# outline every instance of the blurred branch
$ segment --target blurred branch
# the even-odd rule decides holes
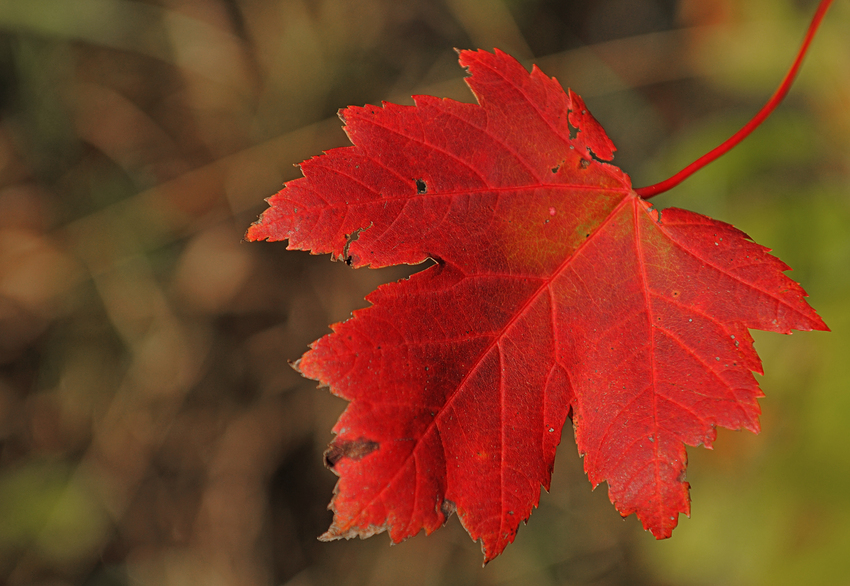
[[[28,0],[22,1],[0,2],[0,28],[12,32],[24,31],[43,36],[79,41],[140,54],[182,67],[215,81],[227,83],[229,78],[220,74],[216,55],[226,54],[241,42],[236,37],[204,22],[173,11],[133,0]]]
[[[232,214],[239,214],[260,205],[258,195],[272,195],[267,187],[281,184],[299,176],[298,170],[286,168],[332,147],[346,145],[338,118],[332,117],[279,136],[225,157],[111,205],[66,226],[63,230],[73,234],[90,234],[95,226],[113,221],[114,214],[126,217],[151,217],[150,210],[159,210],[158,245],[170,241],[177,235],[184,235],[191,224],[219,206],[226,205]],[[687,40],[695,31],[683,29],[626,38],[563,52],[534,60],[547,74],[582,90],[583,95],[596,96],[665,81],[691,78],[694,74],[683,54]],[[415,92],[470,101],[472,96],[459,74],[455,79],[427,86]]]

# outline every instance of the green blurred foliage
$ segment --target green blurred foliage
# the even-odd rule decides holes
[[[691,449],[692,519],[682,523],[673,539],[664,544],[644,544],[643,550],[675,584],[843,584],[850,575],[850,530],[850,453],[842,441],[850,408],[847,353],[850,348],[850,175],[850,117],[846,106],[850,103],[850,50],[845,33],[850,11],[840,2],[832,8],[797,83],[779,112],[731,153],[658,201],[662,205],[685,206],[735,224],[794,268],[790,276],[804,285],[814,305],[833,331],[828,334],[796,334],[788,338],[755,332],[756,346],[764,361],[762,433],[756,438],[721,431],[714,454]],[[738,128],[751,114],[754,97],[768,95],[796,47],[804,11],[793,3],[753,2],[733,8],[760,16],[705,40],[701,61],[717,71],[709,78],[713,85],[746,106],[683,128],[672,139],[668,157],[660,156],[653,165],[661,176],[689,161],[688,152],[703,152]],[[717,66],[726,60],[735,65],[724,72]],[[763,44],[751,43],[757,33],[766,39]],[[785,43],[782,52],[767,50]]]
[[[695,584],[842,583],[850,573],[850,457],[843,438],[850,412],[850,303],[850,52],[848,3],[833,5],[794,89],[774,117],[735,150],[656,202],[703,212],[736,225],[788,263],[833,332],[755,336],[765,365],[762,434],[720,430],[715,450],[690,449],[693,513],[665,543],[643,533],[634,517],[621,522],[602,487],[592,493],[567,430],[549,495],[505,554],[482,570],[479,550],[453,519],[441,531],[389,548],[383,535],[361,542],[318,543],[314,538],[327,527],[334,476],[321,467],[321,456],[343,404],[287,366],[334,322],[346,319],[377,284],[405,276],[415,267],[358,271],[277,245],[241,243],[242,233],[264,208],[262,200],[299,175],[295,163],[347,142],[334,113],[345,105],[410,100],[410,94],[426,93],[470,101],[453,47],[502,48],[580,92],[619,148],[616,160],[642,186],[668,176],[736,131],[766,101],[790,63],[816,2],[793,0],[438,0],[28,0],[0,2],[0,582],[11,584]]]

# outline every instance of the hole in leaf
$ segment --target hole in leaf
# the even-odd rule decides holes
[[[568,118],[567,125],[568,123],[569,134],[569,138],[570,140],[574,140],[577,136],[579,131],[577,127],[573,126],[573,125]]]
[[[357,229],[351,234],[346,236],[347,240],[342,252],[341,259],[349,266],[351,266],[360,259],[352,257],[349,253],[349,249],[352,243],[359,239],[360,233],[372,227],[373,223],[370,222],[370,225],[366,227]]]
[[[417,190],[417,194],[425,194],[427,191],[427,186],[425,182],[421,179],[416,179],[415,181]]]

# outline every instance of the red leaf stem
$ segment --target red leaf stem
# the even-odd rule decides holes
[[[787,94],[797,74],[806,53],[832,0],[822,0],[817,9],[795,60],[779,87],[767,103],[748,123],[727,140],[690,164],[668,179],[652,185],[636,189],[635,192],[644,199],[648,199],[673,188],[697,171],[715,160],[733,148],[758,127],[774,110]]]

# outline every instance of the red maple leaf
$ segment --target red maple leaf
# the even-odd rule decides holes
[[[783,273],[790,268],[733,226],[681,209],[655,210],[633,190],[628,176],[610,163],[615,147],[579,97],[534,67],[531,73],[499,50],[459,53],[478,105],[424,96],[415,97],[415,106],[350,107],[340,112],[353,146],[333,150],[300,165],[304,175],[268,200],[271,206],[248,231],[248,240],[289,240],[288,248],[330,254],[356,267],[421,263],[432,258],[435,264],[403,281],[382,286],[366,298],[372,304],[316,342],[296,365],[304,375],[320,381],[351,402],[338,422],[325,460],[340,477],[332,503],[334,522],[323,538],[364,537],[387,529],[393,542],[440,527],[454,510],[489,560],[500,554],[538,503],[541,486],[548,488],[562,427],[569,414],[590,483],[608,482],[610,498],[623,516],[634,513],[657,538],[669,537],[680,513],[689,514],[685,445],[711,447],[718,426],[758,431],[760,389],[751,371],[762,372],[748,328],[782,332],[827,328],[805,301],[805,291]]]

